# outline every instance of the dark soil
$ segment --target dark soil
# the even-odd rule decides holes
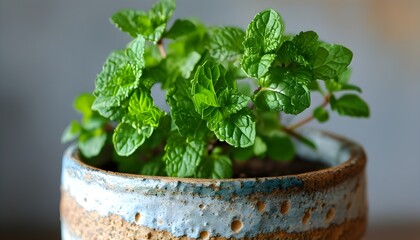
[[[275,161],[267,159],[254,159],[244,162],[236,162],[234,165],[234,178],[264,177],[271,177],[287,175],[294,174],[298,174],[324,169],[330,167],[330,166],[320,161],[309,161],[299,157],[289,162]]]
[[[275,161],[268,159],[253,159],[246,161],[238,161],[234,163],[233,170],[233,178],[241,178],[264,177],[271,177],[287,175],[293,174],[297,174],[319,170],[324,169],[330,167],[330,166],[320,161],[309,161],[304,159],[300,157],[296,157],[295,159],[289,162],[281,161]],[[117,171],[117,164],[113,161],[106,157],[98,157],[90,161],[82,160],[87,164],[109,171]]]

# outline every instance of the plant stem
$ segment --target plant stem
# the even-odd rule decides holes
[[[114,127],[109,123],[107,123],[104,127],[105,132],[109,132],[110,133],[114,132]]]
[[[306,124],[311,121],[315,118],[313,114],[311,114],[311,115],[307,117],[296,123],[284,128],[287,132],[287,130],[290,131],[300,127]],[[330,100],[330,95],[325,95],[323,103],[318,107],[320,107],[324,108],[329,104]]]
[[[157,43],[158,49],[159,47],[160,54],[164,60],[166,57],[166,53],[163,45],[163,41],[161,38]]]

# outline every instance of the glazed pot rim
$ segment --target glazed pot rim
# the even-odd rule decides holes
[[[217,179],[173,177],[163,176],[155,176],[118,172],[106,170],[92,166],[80,160],[78,149],[75,143],[72,145],[65,151],[64,156],[70,156],[69,158],[80,167],[91,171],[113,176],[134,179],[143,179],[170,182],[193,183],[204,183],[208,184],[224,182],[234,182],[239,181],[244,182],[248,181],[273,180],[282,180],[299,178],[305,181],[312,181],[314,185],[317,182],[323,185],[325,184],[338,183],[337,179],[343,181],[354,176],[364,170],[366,163],[366,155],[363,148],[358,144],[353,141],[338,135],[324,131],[310,129],[313,131],[319,133],[323,136],[339,142],[344,149],[349,153],[347,160],[334,166],[323,169],[297,174],[292,174],[270,177],[257,177],[235,178]],[[336,179],[333,181],[328,181],[328,180]]]

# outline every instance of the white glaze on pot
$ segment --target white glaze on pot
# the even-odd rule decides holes
[[[108,172],[88,167],[72,158],[76,147],[71,147],[64,153],[62,179],[62,190],[68,193],[82,207],[87,211],[94,211],[105,217],[112,215],[119,216],[127,222],[157,230],[167,232],[176,237],[186,236],[190,238],[199,238],[201,232],[206,231],[212,236],[219,236],[229,238],[253,237],[259,234],[279,231],[292,232],[302,232],[314,229],[326,228],[331,225],[337,225],[349,220],[360,218],[365,212],[365,176],[363,171],[353,177],[334,185],[314,191],[305,188],[306,179],[299,175],[264,179],[216,180],[199,180],[149,177],[120,174],[112,174]],[[320,147],[323,141],[328,148],[321,148],[319,152],[327,161],[334,162],[348,160],[349,150],[343,147],[344,145],[324,135],[315,133],[314,137]],[[71,234],[63,218],[62,239],[79,239]],[[243,226],[239,229],[235,228],[238,222]],[[301,153],[306,153],[308,149],[300,149]]]

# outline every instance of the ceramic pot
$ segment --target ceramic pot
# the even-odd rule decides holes
[[[367,216],[365,168],[366,158],[363,149],[358,145],[348,140],[318,131],[311,130],[304,133],[317,144],[318,148],[316,152],[303,146],[298,146],[298,153],[307,159],[321,159],[332,166],[327,169],[300,174],[277,177],[228,179],[216,180],[142,176],[111,172],[92,167],[80,161],[76,147],[72,146],[64,154],[62,171],[61,196],[61,208],[62,240],[89,239],[263,239],[341,239],[360,239],[365,231]]]

